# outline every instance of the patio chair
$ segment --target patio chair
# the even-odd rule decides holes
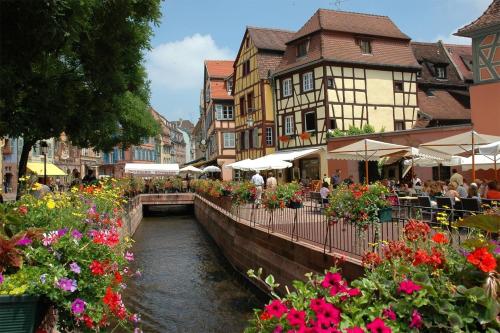
[[[480,212],[480,204],[478,199],[474,198],[463,198],[462,200],[461,198],[462,208],[465,212],[466,211],[467,214],[470,215],[470,213],[475,213]]]
[[[448,215],[448,221],[453,221],[454,219],[454,199],[453,199],[449,197],[436,197],[437,206],[439,211],[443,211],[447,213]]]
[[[320,192],[309,192],[310,197],[311,201],[316,205],[314,207],[320,211],[323,206],[323,200],[322,200]]]
[[[435,212],[432,206],[431,202],[430,197],[426,196],[419,196],[418,199],[419,205],[419,209],[423,219],[425,219],[425,216],[428,216],[428,220],[432,222],[434,220]]]

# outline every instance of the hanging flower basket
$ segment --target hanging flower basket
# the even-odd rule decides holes
[[[0,332],[20,332],[33,333],[37,324],[40,320],[40,315],[39,296],[32,296],[22,295],[18,296],[0,295]]]
[[[309,140],[311,136],[312,135],[308,132],[303,132],[300,134],[300,138],[303,140]]]

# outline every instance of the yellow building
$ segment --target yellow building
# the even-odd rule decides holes
[[[234,79],[234,92],[236,137],[237,143],[236,160],[254,159],[274,152],[276,143],[273,102],[273,92],[269,74],[279,65],[286,47],[285,42],[293,36],[293,32],[283,30],[248,27],[245,32],[234,65],[235,74]]]
[[[338,129],[344,131],[353,126],[360,128],[367,124],[373,126],[376,131],[387,131],[411,129],[417,119],[418,111],[416,81],[420,66],[414,57],[410,44],[410,38],[399,30],[395,24],[386,16],[381,16],[319,9],[307,22],[286,44],[286,48],[282,61],[274,73],[276,118],[279,151],[293,150],[298,158],[294,162],[293,171],[285,176],[289,179],[296,178],[321,179],[324,174],[328,172],[326,147],[328,131]]]

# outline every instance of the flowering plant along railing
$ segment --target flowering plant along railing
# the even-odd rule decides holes
[[[62,331],[101,331],[110,324],[130,328],[130,323],[137,324],[139,316],[128,311],[120,295],[125,286],[126,278],[140,273],[129,268],[129,262],[135,258],[128,249],[132,243],[124,234],[124,203],[123,190],[111,180],[98,186],[74,188],[69,192],[65,193],[48,194],[39,199],[29,194],[24,195],[19,201],[1,206],[0,257],[0,295],[36,295],[47,299],[57,313],[57,330]]]
[[[497,242],[484,240],[482,231],[475,229],[475,241],[458,250],[450,245],[452,234],[444,230],[433,231],[426,223],[412,220],[404,227],[404,238],[381,245],[383,255],[376,252],[365,253],[363,262],[366,268],[365,275],[349,283],[342,276],[340,271],[334,267],[327,271],[325,275],[306,274],[306,281],[294,281],[294,290],[281,297],[275,292],[278,285],[272,276],[262,277],[262,270],[250,270],[248,274],[268,287],[274,299],[262,309],[257,309],[245,332],[340,332],[344,333],[439,332],[497,332],[500,327],[498,319],[498,289],[499,285],[497,265],[499,247]]]

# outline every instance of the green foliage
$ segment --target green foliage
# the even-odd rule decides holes
[[[375,133],[375,130],[373,126],[368,124],[366,124],[361,128],[359,128],[353,125],[349,126],[349,128],[347,131],[343,131],[337,128],[333,130],[329,130],[327,133],[327,137],[329,138],[338,137],[350,136],[368,134]],[[382,132],[385,130],[383,128]]]

